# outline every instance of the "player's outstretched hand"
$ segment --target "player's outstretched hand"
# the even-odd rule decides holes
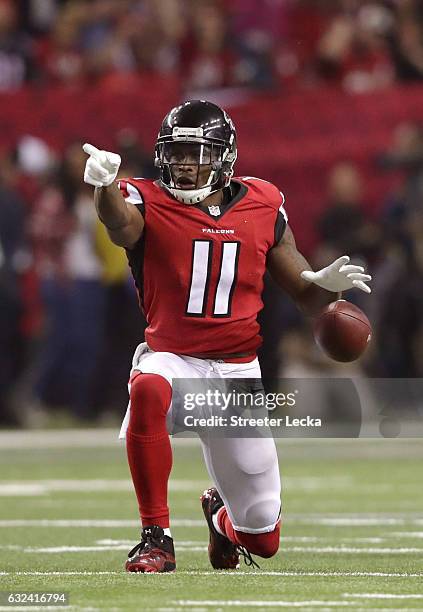
[[[348,264],[350,257],[345,255],[339,258],[328,266],[316,272],[310,271],[304,271],[300,274],[303,279],[316,284],[329,291],[336,292],[341,292],[356,287],[367,293],[371,293],[371,289],[366,283],[371,280],[371,276],[365,273],[365,269],[361,266]]]
[[[89,157],[86,163],[83,181],[96,187],[103,187],[111,185],[116,178],[121,162],[121,158],[118,154],[98,149],[92,145],[87,143],[82,146],[84,152],[89,155]]]

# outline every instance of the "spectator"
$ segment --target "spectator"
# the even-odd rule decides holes
[[[421,341],[423,332],[423,254],[422,250],[423,238],[423,210],[414,210],[409,212],[406,225],[410,241],[410,250],[401,257],[401,265],[386,294],[386,298],[381,304],[378,333],[379,341],[381,369],[380,375],[384,377],[423,377]]]
[[[18,89],[27,81],[34,77],[34,69],[31,51],[31,43],[29,38],[26,34],[19,30],[18,23],[18,17],[15,5],[9,0],[0,0],[0,92],[11,91]]]
[[[336,15],[324,33],[319,43],[317,67],[320,74],[323,78],[340,83],[346,90],[354,92],[364,92],[388,86],[393,82],[394,73],[386,37],[387,31],[391,24],[390,16],[383,7],[373,4],[365,4],[355,11],[351,11],[347,3],[347,8]]]
[[[318,223],[320,237],[326,246],[332,248],[340,256],[347,252],[353,255],[357,255],[368,258],[373,256],[378,247],[378,229],[366,219],[364,211],[366,207],[363,198],[363,189],[362,178],[356,166],[350,162],[341,162],[331,169],[328,182],[328,203]]]
[[[391,237],[405,245],[407,241],[407,231],[403,226],[407,218],[408,211],[421,208],[423,200],[423,129],[420,124],[402,123],[395,129],[393,145],[390,150],[379,158],[380,165],[386,170],[403,172],[404,178],[400,187],[396,192],[391,194],[386,204],[383,217],[385,229],[389,232]]]
[[[244,0],[236,0],[231,7],[232,14],[231,29],[235,36],[235,48],[237,52],[235,67],[236,80],[241,84],[257,88],[269,88],[274,86],[275,68],[275,50],[280,40],[286,37],[286,32],[288,17],[288,6],[290,2],[274,0]]]
[[[395,17],[394,26],[390,37],[392,57],[395,65],[397,77],[401,81],[420,81],[423,77],[423,7],[420,0],[403,0],[394,4],[395,10]]]
[[[177,0],[165,0],[159,3],[150,0],[142,3],[134,2],[132,8],[126,15],[121,13],[112,43],[114,49],[111,64],[118,69],[117,57],[120,64],[121,69],[138,73],[142,75],[153,74],[167,76],[172,75],[179,70],[180,65],[181,43],[186,31],[186,16],[183,10],[183,4]]]
[[[42,3],[38,0],[15,0],[15,4],[18,5],[20,14],[20,21],[25,30],[36,37],[51,30],[58,13],[60,0],[42,0]]]
[[[217,2],[209,0],[202,0],[191,4],[191,13],[192,27],[191,32],[182,46],[181,65],[180,67],[186,90],[193,92],[230,86],[235,83],[234,72],[234,54],[228,44],[228,24],[223,6]]]
[[[37,59],[41,68],[43,76],[50,82],[71,84],[81,82],[85,72],[84,59],[80,43],[80,30],[87,17],[86,8],[82,2],[74,2],[65,5],[58,17],[50,34],[42,39],[38,45]]]

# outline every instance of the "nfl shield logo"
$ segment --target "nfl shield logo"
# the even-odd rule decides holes
[[[212,216],[220,216],[221,212],[220,211],[220,207],[216,205],[213,205],[208,207],[209,211]]]

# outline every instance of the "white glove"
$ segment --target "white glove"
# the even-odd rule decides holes
[[[84,152],[90,156],[86,163],[83,181],[96,187],[103,187],[111,185],[116,178],[121,162],[121,158],[118,154],[98,149],[90,144],[87,143],[82,146]]]
[[[301,278],[316,284],[329,291],[336,292],[341,292],[356,287],[367,293],[371,293],[371,288],[365,283],[371,280],[371,276],[364,273],[365,271],[363,267],[355,265],[347,265],[351,258],[345,255],[339,258],[328,266],[316,272],[306,270],[301,273]]]

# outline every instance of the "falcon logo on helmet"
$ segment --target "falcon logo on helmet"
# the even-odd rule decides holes
[[[160,180],[163,185],[177,200],[186,204],[196,204],[202,201],[212,193],[229,185],[233,172],[233,167],[237,157],[236,134],[233,122],[224,110],[213,103],[201,100],[191,100],[171,110],[162,122],[155,149],[155,164],[160,170]]]

